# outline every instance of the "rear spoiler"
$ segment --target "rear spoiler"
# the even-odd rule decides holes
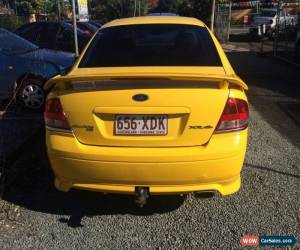
[[[181,74],[183,73],[177,74],[172,73],[170,74],[166,74],[158,73],[160,74],[152,73],[153,74],[146,73],[148,74],[137,73],[133,75],[131,74],[121,73],[123,74],[110,74],[104,75],[106,74],[96,75],[71,75],[61,76],[59,75],[47,81],[43,88],[47,91],[51,89],[54,85],[62,83],[75,81],[78,82],[82,81],[87,82],[87,81],[116,80],[153,80],[157,79],[164,80],[178,80],[197,81],[201,80],[202,81],[212,82],[219,81],[227,81],[231,84],[236,85],[244,89],[244,90],[248,90],[248,87],[244,81],[236,75],[213,75],[207,74],[203,75],[195,74]]]

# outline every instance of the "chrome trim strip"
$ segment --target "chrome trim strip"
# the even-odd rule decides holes
[[[73,130],[68,130],[56,128],[51,127],[47,126],[46,125],[46,129],[48,129],[50,131],[64,133],[69,134],[73,134]]]

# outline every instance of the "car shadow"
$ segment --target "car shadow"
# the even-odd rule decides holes
[[[52,174],[47,171],[42,174],[43,176],[36,175],[29,179],[37,181],[26,186],[23,186],[19,179],[15,185],[11,186],[4,192],[3,199],[17,205],[33,211],[51,214],[60,215],[62,216],[59,221],[66,224],[71,227],[82,227],[81,220],[85,217],[89,217],[106,215],[127,214],[139,216],[147,216],[157,214],[167,213],[177,209],[183,204],[185,197],[177,196],[151,196],[145,206],[141,208],[134,203],[134,195],[128,195],[106,194],[95,192],[76,190],[71,190],[70,192],[66,193],[55,190],[52,181],[53,179]],[[69,216],[68,220],[65,216]]]
[[[16,104],[12,102],[10,106],[5,103],[0,104],[0,169],[3,160],[9,158],[14,158],[19,154],[18,151],[22,146],[28,140],[32,137],[44,127],[43,114],[41,111],[34,110],[34,111],[26,109],[21,105]]]
[[[273,173],[282,175],[286,176],[300,179],[300,175],[288,173],[286,172],[280,171],[267,167],[256,165],[255,165],[248,163],[245,162],[243,166],[251,169],[252,168],[264,171],[268,171],[273,172]]]
[[[300,100],[300,93],[299,89],[300,87],[299,83],[300,79],[300,67],[271,57],[271,56],[258,55],[255,51],[251,51],[251,46],[249,51],[244,51],[240,52],[232,51],[227,54],[231,64],[236,72],[250,87],[248,94],[252,96],[251,86],[260,87],[272,91],[280,96],[285,96],[294,98]]]
[[[269,57],[261,56],[251,51],[244,51],[242,52],[231,52],[227,54],[232,65],[236,72],[248,85],[249,89],[246,93],[248,97],[249,101],[252,106],[268,124],[286,138],[297,147],[300,148],[300,143],[299,124],[292,119],[286,110],[282,108],[281,102],[290,102],[294,106],[298,106],[300,103],[300,67]]]
[[[154,214],[168,213],[177,209],[181,206],[186,198],[186,196],[173,195],[165,196],[150,196],[146,205],[142,208],[138,207],[134,202],[134,195],[103,194],[98,192],[93,192],[81,190],[72,190],[67,193],[58,191],[54,188],[53,181],[53,175],[48,162],[47,157],[44,136],[38,135],[30,142],[31,148],[27,145],[19,152],[24,152],[18,158],[17,162],[11,163],[14,167],[21,170],[13,171],[15,178],[5,188],[2,199],[30,210],[45,213],[59,215],[63,216],[58,221],[66,224],[71,227],[82,227],[81,220],[85,217],[89,217],[106,215],[125,214],[129,214],[139,216],[148,216]],[[68,220],[64,216],[69,216]]]

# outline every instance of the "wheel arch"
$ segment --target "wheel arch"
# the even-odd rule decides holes
[[[26,79],[30,79],[41,80],[42,83],[45,83],[47,79],[41,75],[40,74],[30,73],[24,73],[19,76],[18,76],[16,80],[16,84],[19,86],[22,82],[22,81]]]

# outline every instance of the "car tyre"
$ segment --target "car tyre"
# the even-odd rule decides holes
[[[27,78],[25,79],[24,79],[20,82],[19,87],[17,94],[18,103],[21,103],[24,108],[37,111],[39,111],[43,110],[45,101],[45,93],[43,89],[43,83],[45,82],[40,79],[36,78]]]

